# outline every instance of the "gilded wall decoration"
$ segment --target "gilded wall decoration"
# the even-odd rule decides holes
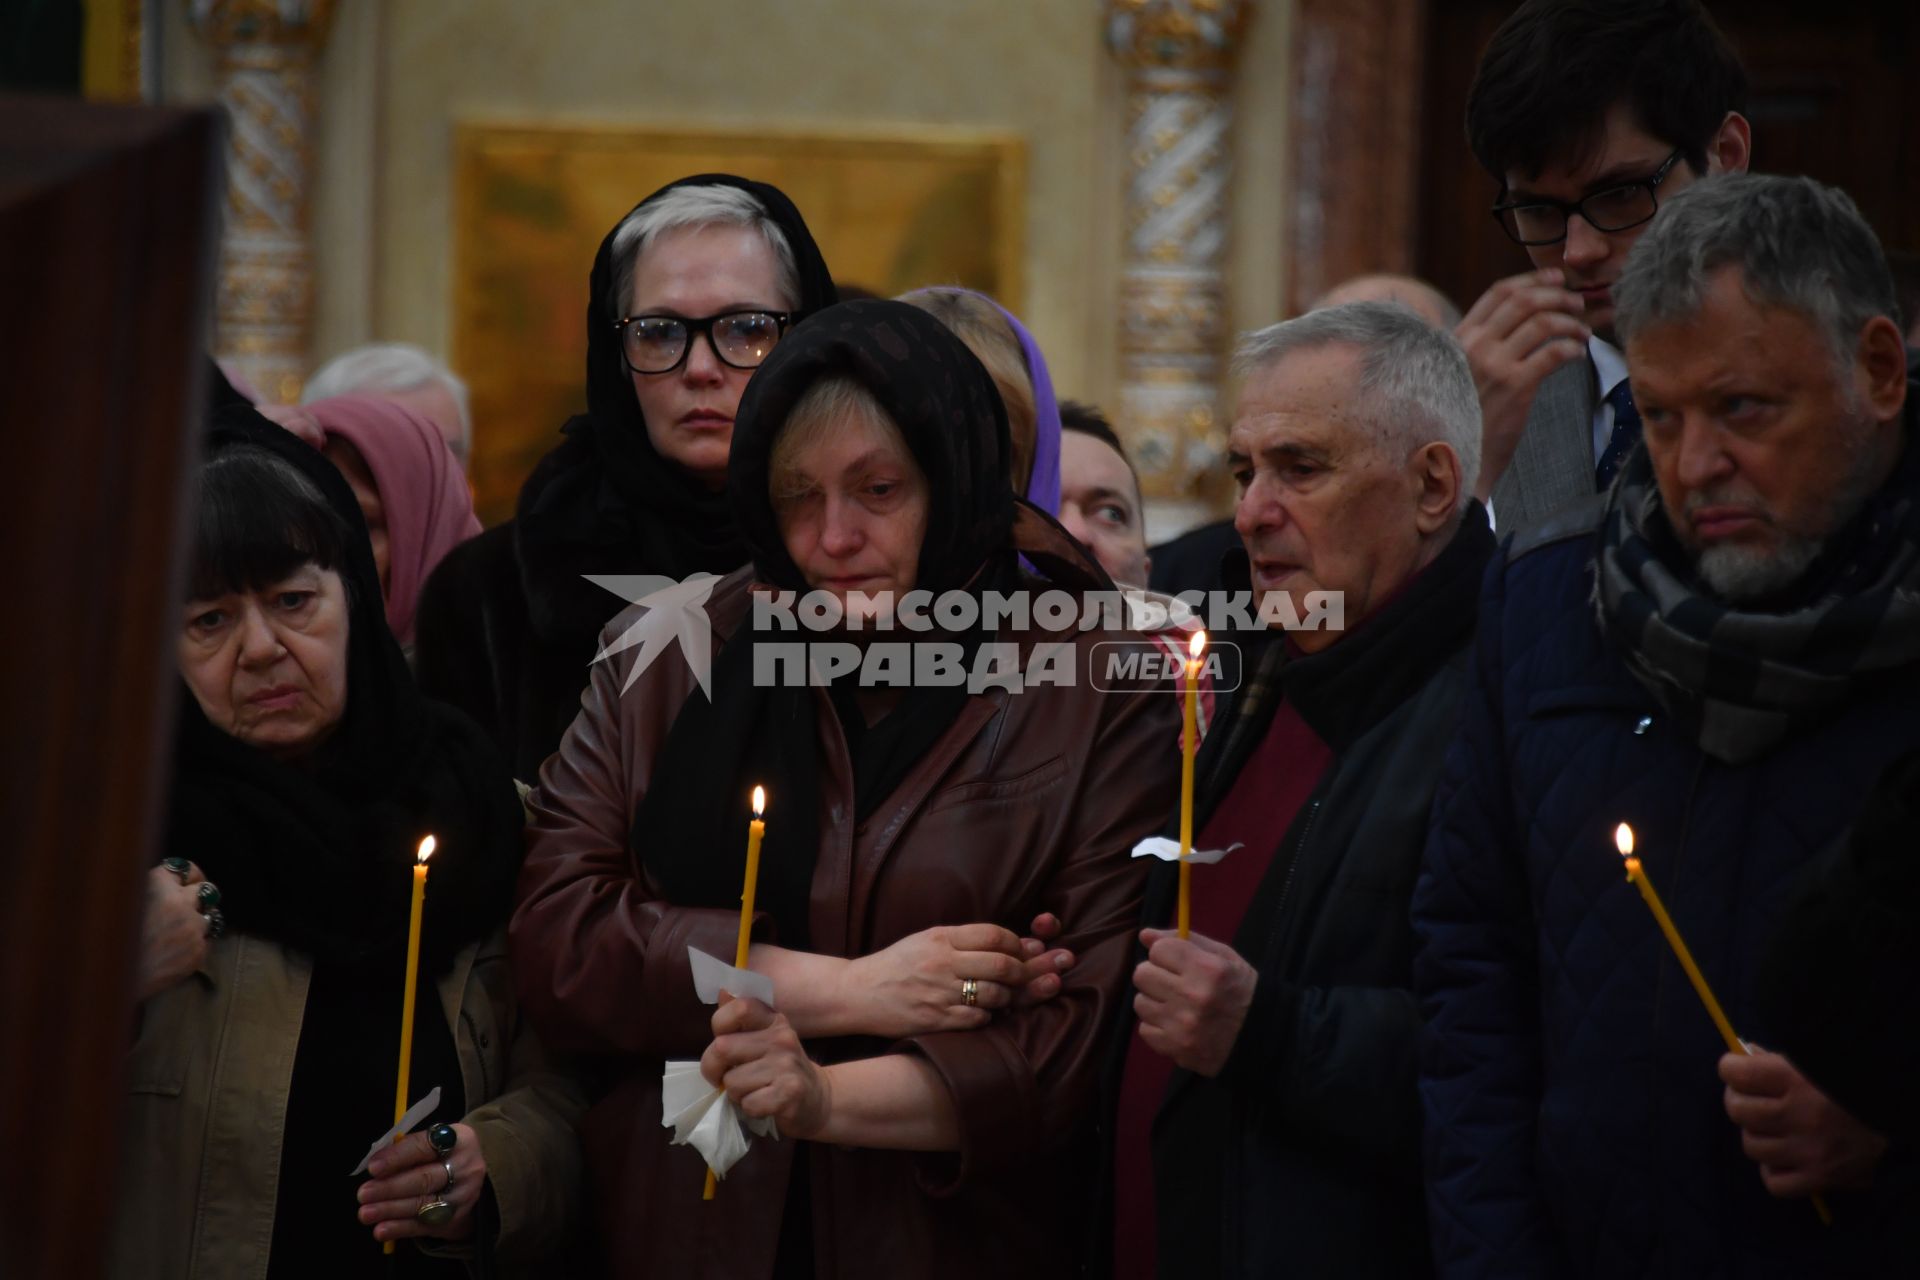
[[[699,172],[729,172],[773,183],[789,195],[805,216],[837,280],[886,296],[923,284],[956,283],[990,292],[1016,311],[1021,307],[1025,204],[1025,145],[1012,135],[932,128],[830,135],[469,122],[458,127],[455,138],[452,363],[470,383],[475,430],[471,473],[481,518],[491,524],[510,516],[519,487],[537,460],[557,442],[560,424],[584,407],[585,319],[589,271],[602,236],[639,199],[676,178]]]
[[[313,292],[309,231],[309,186],[315,106],[315,60],[326,39],[334,10],[333,0],[193,0],[189,16],[214,51],[219,100],[229,113],[227,210],[215,296],[215,354],[242,375],[267,400],[289,403],[297,400],[305,373]]]
[[[1218,405],[1227,330],[1224,273],[1230,167],[1231,70],[1253,0],[1108,0],[1108,45],[1126,72],[1126,236],[1121,281],[1119,422],[1149,498],[1164,503],[1197,502],[1225,450]]]

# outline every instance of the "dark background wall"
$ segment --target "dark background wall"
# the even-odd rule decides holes
[[[1847,190],[1872,223],[1890,252],[1920,251],[1920,20],[1920,5],[1910,0],[1837,0],[1829,4],[1786,3],[1781,0],[1722,0],[1707,6],[1739,51],[1753,83],[1748,112],[1754,137],[1752,168],[1758,172],[1808,175]],[[1506,239],[1488,213],[1498,189],[1473,158],[1465,140],[1463,121],[1466,96],[1480,52],[1517,0],[1435,0],[1427,5],[1419,187],[1422,210],[1414,247],[1414,269],[1466,308],[1493,281],[1528,267],[1523,250]]]

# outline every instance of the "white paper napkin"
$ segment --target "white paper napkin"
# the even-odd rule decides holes
[[[1149,856],[1172,862],[1180,862],[1179,845],[1176,840],[1162,836],[1154,836],[1142,840],[1132,849],[1132,857],[1136,858]],[[1243,847],[1241,842],[1235,842],[1224,849],[1212,850],[1192,850],[1188,856],[1188,861],[1197,864],[1217,864],[1233,851]]]
[[[730,1169],[749,1150],[752,1135],[778,1139],[777,1127],[771,1117],[748,1121],[722,1089],[712,1087],[701,1073],[699,1060],[666,1061],[662,1081],[662,1125],[674,1129],[673,1145],[693,1145],[718,1178],[724,1178]],[[769,976],[734,967],[696,948],[689,947],[688,954],[697,996],[703,1003],[718,1004],[721,991],[758,1000],[773,1005],[774,984]]]
[[[699,1061],[668,1061],[663,1072],[663,1126],[674,1128],[673,1144],[693,1145],[720,1179],[750,1149],[750,1134],[777,1139],[777,1129],[771,1117],[752,1120],[745,1118],[722,1090],[713,1088],[701,1074]]]
[[[749,970],[734,967],[694,947],[689,947],[688,952],[697,998],[704,1003],[718,1005],[722,990],[734,995],[757,999],[771,1006],[774,1002],[774,984],[769,976]]]
[[[406,1111],[398,1122],[370,1146],[366,1155],[349,1176],[359,1176],[365,1172],[372,1158],[383,1148],[391,1144],[396,1137],[409,1131],[438,1107],[441,1099],[441,1089],[436,1085],[429,1093]]]

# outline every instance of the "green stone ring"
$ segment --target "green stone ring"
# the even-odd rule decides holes
[[[219,905],[221,901],[221,894],[218,888],[211,882],[203,882],[199,887],[197,896],[198,900],[198,908],[203,915]]]
[[[163,859],[162,865],[168,870],[180,878],[184,885],[187,881],[187,877],[191,874],[192,864],[185,858],[175,856]]]
[[[452,1126],[443,1123],[432,1126],[427,1133],[428,1140],[433,1150],[443,1159],[453,1150],[457,1142],[457,1133]]]

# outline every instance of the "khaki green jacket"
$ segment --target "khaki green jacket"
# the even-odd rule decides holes
[[[144,1280],[258,1280],[268,1270],[285,1116],[312,968],[306,957],[258,936],[232,935],[215,942],[203,970],[145,1003],[132,1055],[123,1183],[117,1192],[109,1276]],[[501,1221],[494,1259],[503,1275],[556,1275],[556,1258],[582,1226],[583,1168],[574,1126],[585,1103],[575,1084],[550,1067],[517,1013],[503,933],[464,949],[437,989],[456,1043],[468,1112],[464,1118],[480,1139]],[[372,1116],[367,1142],[379,1136]]]

